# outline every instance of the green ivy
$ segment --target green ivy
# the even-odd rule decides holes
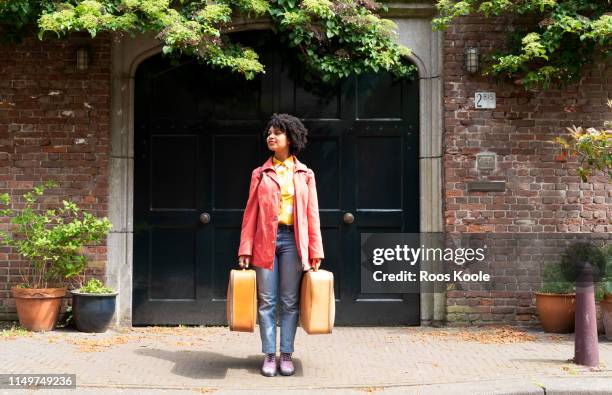
[[[518,27],[519,40],[511,39],[507,50],[497,51],[490,56],[484,74],[513,80],[528,89],[535,88],[549,88],[551,84],[560,85],[576,80],[580,77],[583,66],[593,62],[597,56],[609,57],[612,34],[612,8],[610,0],[521,0],[517,1],[501,0],[486,1],[476,0],[437,0],[436,5],[440,12],[439,16],[433,20],[434,29],[446,29],[455,17],[478,14],[487,17],[506,17],[509,23]]]
[[[98,219],[91,214],[83,211],[73,202],[64,200],[58,209],[36,210],[39,197],[43,195],[46,189],[56,187],[57,183],[53,181],[49,181],[35,187],[30,191],[22,195],[25,204],[23,208],[15,209],[9,207],[0,210],[0,216],[10,217],[10,221],[14,228],[12,232],[0,232],[0,241],[5,245],[15,248],[17,252],[31,264],[31,273],[21,273],[23,285],[28,288],[46,288],[51,281],[62,283],[66,280],[80,275],[86,266],[87,261],[81,250],[85,246],[95,244],[103,239],[111,228],[111,224],[107,218]],[[6,192],[0,195],[0,205],[11,206],[11,198]]]
[[[408,61],[409,49],[396,43],[396,26],[392,21],[380,18],[377,12],[384,7],[372,0],[143,0],[75,0],[49,1],[19,0],[0,4],[0,25],[13,32],[27,26],[30,22],[35,25],[41,40],[50,32],[60,36],[71,32],[84,31],[95,37],[100,31],[116,31],[134,35],[139,32],[155,32],[163,44],[162,53],[175,56],[186,55],[193,56],[212,67],[223,68],[239,73],[250,79],[265,71],[256,51],[231,40],[229,35],[220,33],[237,17],[266,17],[271,20],[274,32],[279,34],[284,44],[295,49],[310,76],[318,76],[325,81],[332,81],[356,73],[385,70],[397,77],[412,77],[417,69]]]

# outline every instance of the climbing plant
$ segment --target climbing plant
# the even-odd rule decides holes
[[[584,129],[580,126],[567,127],[568,135],[563,137],[556,137],[555,142],[561,147],[561,153],[555,159],[563,162],[567,160],[570,155],[579,159],[579,165],[577,171],[583,182],[587,182],[589,177],[596,171],[600,171],[608,175],[608,177],[612,182],[612,121],[606,120],[603,128],[594,128],[592,127]],[[608,99],[607,105],[612,110],[612,100]]]
[[[12,38],[21,37],[32,25],[41,40],[53,33],[59,36],[72,32],[85,31],[93,37],[100,31],[112,31],[130,34],[153,31],[163,43],[163,53],[177,56],[190,55],[213,67],[224,68],[243,74],[248,80],[265,71],[255,50],[233,41],[230,34],[226,34],[234,19],[244,17],[266,17],[270,19],[274,31],[285,45],[297,51],[297,56],[306,66],[307,72],[328,81],[363,72],[385,70],[398,77],[411,76],[415,68],[408,60],[409,49],[396,43],[396,25],[390,20],[381,18],[377,13],[385,7],[372,0],[137,0],[0,0],[0,24],[3,36]]]
[[[493,0],[489,1],[475,0],[438,0],[436,4],[440,15],[433,20],[434,29],[446,29],[456,17],[472,15],[482,15],[486,17],[505,17],[509,28],[508,44],[506,49],[491,53],[483,74],[512,79],[528,88],[537,87],[547,88],[552,84],[564,84],[579,78],[584,65],[592,63],[597,56],[609,57],[612,38],[612,4],[610,0]]]

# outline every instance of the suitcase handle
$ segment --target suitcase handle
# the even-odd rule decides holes
[[[249,269],[247,268],[252,265],[250,263],[247,263],[245,267],[243,267],[240,265],[240,261],[237,263],[239,263],[239,267],[243,270]]]

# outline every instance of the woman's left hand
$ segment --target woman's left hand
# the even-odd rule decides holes
[[[321,259],[319,258],[311,258],[310,261],[310,266],[316,271],[318,270],[321,263]]]

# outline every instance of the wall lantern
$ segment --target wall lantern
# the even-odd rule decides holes
[[[465,50],[465,66],[466,70],[470,73],[476,73],[479,69],[479,49],[476,47],[467,47]]]
[[[77,48],[76,53],[76,69],[79,71],[87,71],[88,67],[90,63],[91,56],[89,47],[85,46],[81,46]]]

